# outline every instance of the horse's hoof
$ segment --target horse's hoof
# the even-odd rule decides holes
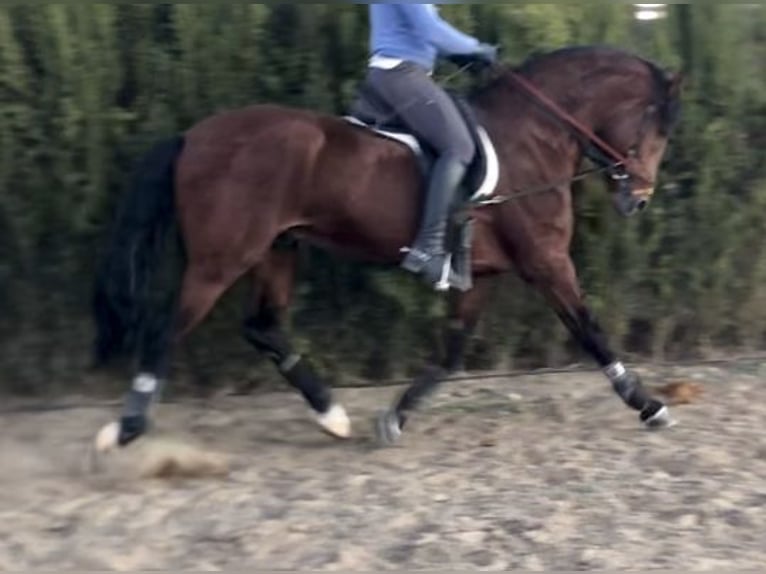
[[[343,439],[347,439],[351,437],[351,423],[344,408],[340,405],[334,405],[325,413],[317,416],[317,421],[321,428],[328,434],[336,438]]]
[[[388,410],[380,413],[376,420],[376,433],[379,443],[383,446],[393,446],[399,441],[402,435],[402,430],[400,418],[396,412],[392,410]]]
[[[673,419],[668,408],[663,404],[658,401],[653,401],[641,414],[641,421],[649,430],[658,430],[671,428],[677,425],[677,421]]]
[[[95,452],[98,454],[104,454],[114,450],[119,447],[121,428],[119,422],[112,422],[103,427],[97,434],[94,443]]]
[[[149,428],[149,423],[145,416],[138,415],[136,416],[123,417],[120,421],[110,423],[105,426],[98,432],[94,441],[94,447],[97,453],[106,453],[129,445],[145,434]]]

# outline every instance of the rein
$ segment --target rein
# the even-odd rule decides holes
[[[585,156],[600,166],[577,173],[574,177],[553,183],[504,195],[497,195],[488,199],[471,202],[474,206],[486,206],[502,204],[509,201],[553,190],[563,185],[574,183],[595,174],[607,173],[625,189],[629,186],[630,175],[625,167],[629,162],[628,157],[634,157],[644,131],[647,118],[654,110],[654,106],[650,106],[645,113],[636,144],[632,147],[626,156],[619,152],[548,97],[524,77],[517,73],[509,70],[510,77],[526,91],[533,99],[574,134],[583,146]]]
[[[485,199],[469,202],[469,206],[480,207],[503,204],[509,201],[515,200],[553,190],[563,185],[575,183],[583,180],[593,175],[600,174],[610,170],[612,166],[602,166],[581,171],[572,177],[555,183],[551,183],[519,191],[515,193],[498,195]]]
[[[563,120],[569,124],[574,130],[601,149],[607,155],[612,157],[614,167],[625,166],[628,162],[627,158],[617,151],[610,145],[592,131],[563,109],[525,78],[517,73],[510,71],[510,76],[527,91],[555,113],[559,119]]]

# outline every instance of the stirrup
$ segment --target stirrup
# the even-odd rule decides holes
[[[455,275],[458,281],[457,289],[465,293],[473,288],[472,267],[472,243],[474,226],[471,219],[461,225],[461,227],[453,241],[455,255],[453,259],[454,264],[453,269]]]
[[[448,253],[445,258],[442,270],[441,279],[433,286],[437,292],[445,292],[449,291],[452,285],[449,280],[452,272],[452,254]]]
[[[455,285],[449,280],[457,278],[452,269],[452,253],[445,253],[443,261],[440,268],[434,268],[434,256],[428,254],[416,248],[407,247],[400,250],[401,253],[406,254],[405,260],[401,265],[404,269],[410,272],[421,276],[431,286],[438,292],[445,292]],[[415,265],[409,266],[405,265],[407,257],[412,257],[416,260]]]

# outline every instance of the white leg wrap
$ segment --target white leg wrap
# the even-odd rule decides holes
[[[450,290],[449,276],[451,271],[452,265],[452,255],[450,254],[446,257],[442,272],[441,277],[435,288],[437,292],[446,292]]]
[[[148,374],[140,374],[133,380],[133,390],[140,393],[147,394],[152,394],[159,388],[159,381],[155,376]]]
[[[604,369],[605,374],[611,381],[615,381],[625,376],[627,371],[624,365],[620,362],[616,362]]]

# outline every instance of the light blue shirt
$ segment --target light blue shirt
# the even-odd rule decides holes
[[[480,45],[478,40],[459,31],[441,18],[435,4],[369,4],[371,31],[370,45],[373,57],[379,57],[404,60],[418,64],[430,71],[434,68],[437,57],[442,55],[473,54]]]

